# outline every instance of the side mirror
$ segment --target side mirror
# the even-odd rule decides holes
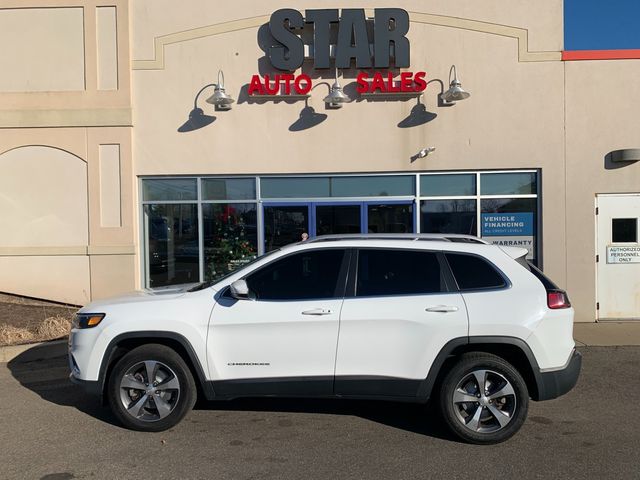
[[[230,284],[230,292],[232,297],[239,300],[245,300],[249,299],[249,289],[247,284],[245,280],[239,279]]]

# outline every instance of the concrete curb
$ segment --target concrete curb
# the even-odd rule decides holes
[[[59,356],[59,348],[44,348],[47,347],[55,347],[59,345],[67,343],[67,339],[65,337],[64,339],[42,342],[11,346],[6,346],[0,347],[0,363],[8,363],[29,350],[28,361],[45,360]]]

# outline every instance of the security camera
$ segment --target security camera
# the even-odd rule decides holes
[[[419,158],[423,158],[427,156],[431,153],[435,151],[437,149],[434,147],[426,147],[418,152],[417,157]]]

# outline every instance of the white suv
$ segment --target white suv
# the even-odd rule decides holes
[[[547,400],[566,393],[576,384],[582,361],[573,344],[573,312],[566,294],[525,260],[526,249],[492,246],[475,237],[446,235],[376,236],[324,236],[276,250],[217,281],[181,289],[145,291],[89,304],[80,310],[69,339],[71,380],[106,398],[117,418],[130,429],[158,432],[176,425],[192,407],[198,394],[209,400],[262,396],[366,398],[424,403],[434,396],[448,427],[459,437],[472,443],[496,443],[511,437],[525,421],[529,399]]]

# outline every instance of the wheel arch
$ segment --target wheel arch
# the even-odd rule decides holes
[[[534,355],[527,343],[520,338],[504,336],[472,336],[453,339],[443,346],[433,363],[425,380],[421,382],[418,392],[418,396],[422,401],[426,401],[450,367],[462,354],[470,352],[480,352],[489,353],[500,357],[512,364],[522,376],[526,384],[532,399],[537,400],[543,396],[544,388],[539,367]]]
[[[209,382],[207,382],[204,370],[190,342],[182,335],[174,332],[164,331],[135,331],[120,334],[112,339],[105,350],[100,367],[98,380],[100,392],[104,400],[105,389],[110,375],[116,362],[128,352],[140,346],[150,344],[158,344],[166,346],[176,351],[186,363],[192,374],[198,388],[198,394],[203,394],[206,399],[213,399],[213,392]]]

